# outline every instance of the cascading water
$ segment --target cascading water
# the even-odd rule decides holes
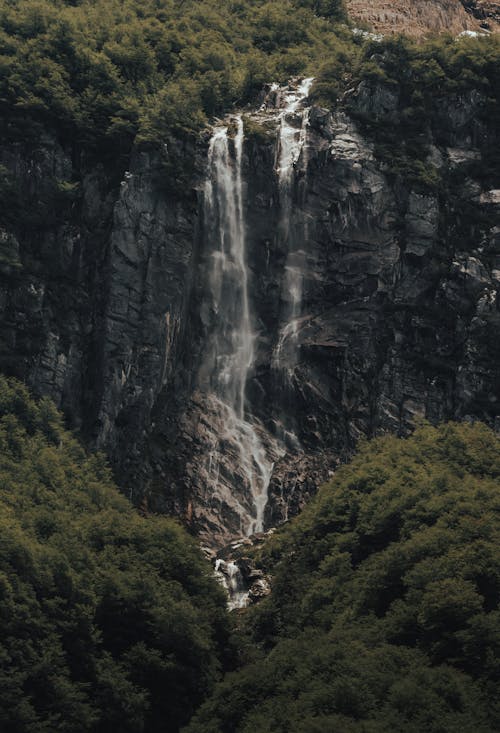
[[[237,116],[224,125],[215,128],[209,146],[204,202],[204,225],[207,287],[201,313],[207,336],[199,375],[202,444],[201,476],[206,490],[205,519],[211,519],[216,533],[220,525],[230,527],[231,535],[221,537],[227,542],[230,536],[249,536],[264,529],[264,518],[274,461],[284,455],[286,448],[301,449],[296,436],[285,427],[279,431],[280,421],[275,419],[272,436],[251,414],[246,398],[246,387],[254,367],[256,346],[249,290],[253,283],[247,263],[244,194],[242,168],[244,134],[242,116]],[[293,369],[296,346],[297,322],[301,314],[305,230],[302,217],[293,213],[297,190],[296,166],[300,159],[303,166],[308,114],[301,106],[310,89],[312,79],[308,79],[292,91],[288,91],[278,110],[274,107],[271,119],[280,125],[275,167],[278,175],[281,210],[278,240],[287,257],[282,297],[284,304],[279,342],[274,352],[274,364],[281,371]],[[230,609],[241,608],[249,604],[249,589],[236,560],[216,560],[216,576],[228,591]],[[283,100],[283,91],[274,85],[270,90]],[[257,114],[268,114],[264,106]]]
[[[212,316],[212,327],[202,369],[204,380],[220,422],[220,435],[209,457],[209,478],[212,494],[231,507],[239,516],[241,535],[249,535],[263,530],[267,493],[272,467],[260,438],[258,426],[246,413],[245,391],[248,378],[254,363],[254,335],[251,322],[248,289],[248,274],[246,258],[242,171],[242,159],[244,136],[242,119],[238,116],[235,120],[235,136],[231,137],[228,127],[216,127],[209,146],[208,173],[205,189],[205,227],[211,248],[211,269],[209,275],[210,305]],[[231,492],[231,484],[221,480],[220,470],[223,453],[234,455],[238,464],[235,471],[243,486],[239,488],[240,501]]]
[[[294,213],[294,186],[297,164],[300,157],[304,157],[308,115],[308,110],[304,109],[299,112],[302,103],[309,94],[314,78],[307,78],[294,90],[289,92],[285,98],[285,106],[280,115],[278,157],[276,170],[278,175],[281,213],[280,220],[280,236],[287,249],[284,284],[282,296],[285,306],[283,317],[284,322],[273,357],[274,366],[280,369],[284,366],[288,369],[295,367],[297,347],[298,326],[301,313],[303,289],[303,274],[305,266],[305,253],[303,247],[304,241],[307,237],[307,224],[298,220]],[[303,168],[307,169],[307,161],[302,160]]]
[[[189,503],[189,516],[194,525],[200,519],[201,533],[208,546],[221,547],[236,538],[252,535],[263,530],[273,466],[288,450],[301,450],[286,414],[273,414],[272,428],[265,427],[258,419],[246,394],[256,396],[261,410],[266,375],[259,381],[253,377],[257,346],[254,324],[265,321],[252,315],[254,284],[259,293],[261,284],[255,283],[247,262],[245,210],[254,211],[254,202],[244,203],[245,189],[242,170],[244,134],[242,117],[238,115],[215,127],[209,145],[204,195],[202,260],[200,264],[200,322],[203,328],[204,343],[196,387],[184,416],[185,435],[191,442],[190,462],[186,464],[186,486],[196,501]],[[301,314],[303,238],[295,233],[304,216],[294,213],[293,201],[300,198],[301,185],[295,173],[298,162],[303,167],[307,114],[300,106],[313,81],[309,78],[296,88],[272,86],[264,105],[254,114],[272,125],[279,124],[275,164],[279,179],[281,208],[280,229],[275,240],[288,256],[282,292],[281,333],[279,346],[273,350],[271,360],[280,375],[293,371],[293,362],[286,355],[294,339],[288,338]],[[265,333],[259,353],[259,365],[269,340]],[[251,242],[251,253],[259,257],[254,236]]]
[[[215,576],[226,590],[229,597],[228,610],[232,610],[246,607],[249,602],[249,592],[243,579],[241,571],[237,564],[233,561],[225,561],[219,558],[215,564]]]

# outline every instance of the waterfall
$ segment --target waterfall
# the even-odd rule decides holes
[[[273,357],[274,365],[280,369],[285,365],[288,369],[295,367],[297,346],[298,326],[301,312],[303,289],[303,275],[305,263],[304,241],[307,237],[307,224],[294,215],[294,186],[296,174],[296,166],[302,153],[304,157],[308,115],[308,110],[300,110],[301,103],[309,94],[314,78],[308,78],[303,81],[298,88],[288,93],[285,98],[285,106],[280,116],[277,164],[281,213],[280,218],[280,237],[287,249],[287,256],[282,297],[286,305],[283,320],[285,324],[281,330]],[[303,166],[307,169],[307,160],[303,161]]]
[[[229,598],[227,609],[230,611],[235,609],[244,608],[249,605],[249,593],[241,572],[237,564],[233,560],[225,561],[219,558],[215,564],[215,575],[217,579],[226,590]]]
[[[209,175],[205,189],[205,217],[208,232],[212,228],[214,248],[212,252],[213,263],[210,280],[217,323],[213,335],[213,364],[212,387],[216,395],[226,404],[232,407],[238,419],[242,420],[244,416],[245,390],[247,376],[254,359],[254,339],[250,319],[248,293],[248,279],[246,263],[241,166],[243,139],[243,120],[237,118],[237,133],[234,139],[234,161],[231,155],[228,127],[216,129],[210,143],[208,158]]]
[[[215,128],[209,148],[204,210],[205,229],[211,254],[210,270],[208,279],[211,321],[211,329],[202,368],[205,385],[218,418],[219,435],[216,444],[210,454],[208,471],[212,494],[231,507],[239,516],[241,534],[249,535],[263,530],[267,494],[272,468],[259,434],[259,426],[247,413],[245,396],[247,381],[255,360],[254,343],[249,301],[248,271],[246,257],[242,169],[242,160],[244,136],[242,119],[239,115],[234,121],[234,137],[232,137],[233,125]],[[221,464],[228,455],[237,459],[234,472],[237,479],[240,501],[232,493],[231,481],[221,481]]]

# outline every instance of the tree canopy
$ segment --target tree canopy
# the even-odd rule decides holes
[[[273,537],[260,553],[260,564],[274,576],[272,597],[247,612],[243,622],[241,668],[226,677],[186,730],[190,733],[249,733],[256,731],[307,733],[329,731],[381,733],[392,731],[441,733],[472,732],[492,733],[500,728],[500,712],[497,693],[500,680],[500,438],[483,425],[449,424],[437,428],[423,427],[407,440],[387,436],[365,444],[349,465],[343,466],[299,517]]]
[[[250,2],[202,0],[0,0],[0,106],[6,132],[25,140],[27,135],[36,133],[40,125],[50,125],[80,145],[124,145],[138,134],[141,140],[158,140],[167,129],[182,132],[197,130],[210,115],[221,114],[234,103],[244,103],[266,82],[302,73],[333,53],[341,42],[332,22],[344,17],[342,0],[258,0]]]
[[[195,541],[173,520],[162,517],[141,517],[115,488],[103,456],[86,454],[75,439],[63,428],[61,417],[49,400],[34,401],[20,383],[0,377],[0,686],[0,728],[3,733],[128,733],[176,731],[186,721],[218,677],[227,640],[226,597],[214,579],[210,564],[203,559]]]

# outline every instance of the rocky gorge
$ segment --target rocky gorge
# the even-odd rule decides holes
[[[122,490],[143,510],[176,514],[212,549],[257,529],[264,530],[293,516],[363,438],[384,432],[408,433],[419,420],[480,419],[493,426],[500,420],[499,381],[500,191],[477,174],[478,165],[497,142],[497,130],[480,121],[485,100],[478,91],[435,99],[439,118],[427,135],[427,162],[445,181],[439,190],[417,185],[387,169],[363,121],[368,117],[382,125],[398,125],[400,100],[394,90],[380,82],[362,82],[346,94],[347,103],[331,109],[313,105],[297,79],[288,86],[268,85],[256,105],[220,122],[227,131],[226,165],[241,175],[241,222],[245,240],[242,258],[248,303],[245,325],[252,345],[245,369],[243,418],[268,468],[268,497],[259,527],[242,528],[240,504],[246,516],[256,517],[241,456],[241,442],[248,447],[249,433],[235,443],[224,428],[225,411],[206,377],[207,354],[218,318],[209,274],[214,258],[213,222],[207,204],[211,130],[186,140],[170,137],[161,147],[138,145],[122,166],[91,160],[48,135],[30,147],[20,143],[0,150],[2,170],[15,197],[29,203],[26,217],[8,216],[0,234],[0,363],[3,371],[23,379],[37,394],[52,397],[87,444],[107,452]],[[284,124],[289,127],[295,146],[285,187],[279,173]],[[283,229],[283,209],[293,228]]]

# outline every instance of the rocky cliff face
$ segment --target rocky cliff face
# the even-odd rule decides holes
[[[494,423],[498,413],[498,373],[495,335],[498,331],[498,191],[482,191],[472,172],[481,158],[481,148],[492,143],[496,132],[485,130],[478,121],[482,99],[473,93],[466,98],[441,101],[442,116],[430,148],[430,158],[441,171],[447,184],[438,194],[412,189],[404,180],[390,179],[374,156],[372,148],[349,117],[312,108],[306,145],[307,167],[298,173],[295,205],[308,225],[302,312],[298,336],[300,358],[282,394],[276,387],[264,344],[259,383],[264,397],[261,410],[270,405],[270,395],[274,395],[272,410],[291,419],[304,452],[291,461],[289,455],[275,468],[268,511],[272,524],[298,508],[314,474],[322,481],[338,457],[352,448],[359,437],[387,430],[406,433],[417,419],[441,420],[476,416]],[[356,91],[352,109],[362,115],[379,116],[389,122],[398,105],[380,86],[363,86]],[[264,294],[279,291],[280,252],[274,251],[258,299],[266,332],[273,332],[272,309]],[[253,199],[262,207],[254,215],[256,222],[266,220],[265,208],[272,209],[272,196],[262,193]],[[311,456],[323,451],[323,458],[312,466]],[[256,250],[265,248],[263,237],[254,243]],[[263,159],[256,166],[262,171]]]
[[[263,111],[248,115],[242,157],[249,299],[255,338],[255,359],[246,389],[248,408],[273,467],[265,523],[268,527],[294,514],[362,436],[384,431],[409,432],[417,419],[480,418],[492,424],[499,420],[499,307],[500,265],[499,190],[483,188],[475,172],[485,149],[495,143],[495,132],[477,122],[483,100],[476,94],[442,101],[442,116],[429,141],[432,164],[442,171],[446,185],[436,193],[416,188],[385,170],[351,116],[312,107],[290,191],[294,225],[300,236],[300,313],[294,326],[293,350],[285,349],[278,364],[276,354],[290,302],[287,274],[291,268],[289,246],[282,233],[282,195],[277,165],[281,102],[275,91],[263,98]],[[221,413],[198,379],[211,323],[206,311],[208,252],[204,200],[208,135],[193,144],[169,143],[169,150],[137,150],[118,179],[101,166],[87,168],[49,138],[33,149],[3,149],[0,161],[34,211],[49,200],[43,221],[7,220],[1,234],[1,368],[26,380],[38,392],[52,397],[89,442],[108,451],[124,491],[139,504],[180,515],[209,544],[221,544],[242,531],[230,503],[217,498],[209,479],[209,455],[219,437]],[[397,100],[389,89],[364,84],[353,94],[352,107],[357,114],[392,119],[397,115]],[[228,486],[242,486],[239,460],[228,443],[217,466]],[[173,153],[190,173],[180,188],[165,163]],[[65,183],[76,176],[81,184],[77,197]]]
[[[75,165],[70,150],[66,150],[48,135],[36,145],[18,144],[0,149],[3,185],[11,194],[11,209],[2,212],[0,268],[2,317],[0,326],[1,352],[0,361],[2,370],[24,378],[38,393],[48,395],[65,408],[73,426],[92,432],[95,418],[96,400],[94,391],[100,387],[101,344],[97,335],[102,327],[105,301],[107,297],[106,275],[109,232],[115,198],[109,174],[99,165],[81,173],[79,186],[72,183]]]
[[[154,425],[152,413],[167,383],[189,382],[189,372],[182,369],[183,347],[188,341],[190,294],[193,283],[198,205],[195,192],[197,148],[173,141],[169,150],[135,150],[124,171],[116,164],[106,166],[94,162],[89,165],[49,136],[36,145],[20,145],[0,151],[0,162],[6,183],[12,189],[13,215],[7,216],[0,235],[1,321],[1,369],[26,381],[36,393],[49,395],[64,411],[72,428],[79,430],[88,444],[104,449],[109,454],[126,493],[141,502],[144,490],[142,451]],[[190,188],[173,179],[168,166],[171,155],[179,156],[192,177]],[[204,165],[207,141],[200,140],[200,159]]]
[[[347,0],[346,4],[350,16],[356,21],[370,26],[378,33],[386,34],[393,33],[401,33],[417,37],[435,34],[444,31],[456,35],[464,31],[480,31],[480,23],[477,17],[471,12],[473,8],[466,8],[460,0],[373,0],[369,3],[365,0]]]
[[[479,23],[481,28],[488,31],[497,32],[500,30],[500,3],[496,0],[460,0],[467,12],[475,18]]]
[[[368,25],[377,33],[385,34],[400,33],[416,37],[428,36],[446,32],[457,35],[465,31],[477,33],[498,32],[500,28],[500,3],[496,0],[375,0],[369,2],[364,0],[347,0],[346,5],[351,18],[364,26]]]

